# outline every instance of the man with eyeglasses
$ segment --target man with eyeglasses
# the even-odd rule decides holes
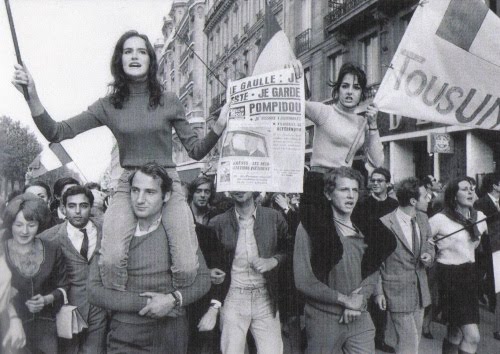
[[[388,185],[391,179],[391,174],[387,169],[381,167],[374,169],[370,177],[370,187],[371,193],[359,203],[355,208],[352,217],[354,224],[360,229],[362,233],[366,235],[372,232],[373,227],[379,218],[395,210],[398,206],[398,201],[388,196]],[[386,352],[391,353],[395,352],[394,348],[385,343],[385,332],[387,324],[387,316],[385,311],[381,311],[372,300],[368,304],[368,309],[373,320],[376,330],[375,339],[376,349]]]

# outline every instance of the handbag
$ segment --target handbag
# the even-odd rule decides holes
[[[69,305],[68,303],[66,291],[63,289],[59,288],[63,294],[64,304],[56,315],[56,324],[58,337],[69,339],[73,338],[73,334],[79,334],[83,329],[88,328],[88,325],[78,310],[77,306]]]

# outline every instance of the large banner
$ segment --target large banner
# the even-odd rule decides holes
[[[293,69],[285,69],[229,82],[227,93],[227,101],[230,105],[228,124],[224,135],[217,174],[217,191],[266,191],[292,193],[302,192],[305,145],[305,118],[304,83],[302,79],[296,80]]]
[[[453,125],[464,125],[481,128],[500,130],[500,19],[480,0],[428,0],[419,3],[382,82],[374,101],[381,111],[416,118]]]

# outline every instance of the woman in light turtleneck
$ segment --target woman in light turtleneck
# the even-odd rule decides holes
[[[154,161],[165,167],[173,181],[173,193],[163,208],[162,223],[166,230],[172,259],[172,269],[175,288],[190,285],[194,280],[198,266],[196,251],[198,246],[192,215],[186,202],[172,156],[172,126],[176,132],[191,158],[200,160],[214,147],[226,126],[227,108],[222,108],[221,117],[210,132],[202,139],[198,138],[186,119],[183,105],[175,94],[163,91],[157,77],[158,66],[154,50],[147,36],[134,31],[128,31],[121,36],[116,45],[111,62],[111,70],[114,80],[110,85],[111,93],[95,102],[79,115],[61,122],[54,121],[49,115],[39,99],[33,78],[25,67],[16,64],[12,82],[20,92],[25,84],[29,94],[28,104],[35,123],[43,135],[51,142],[59,142],[66,139],[70,139],[87,130],[101,126],[107,126],[113,133],[119,146],[120,164],[125,170],[120,178],[116,192],[104,218],[103,235],[99,261],[104,286],[120,290],[125,289],[127,278],[127,258],[128,248],[136,229],[136,223],[129,197],[130,188],[128,178],[134,170],[146,163]]]

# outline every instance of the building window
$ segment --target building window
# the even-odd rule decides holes
[[[337,52],[327,57],[328,63],[327,61],[328,69],[328,78],[330,82],[335,82],[337,79],[340,68],[342,65],[342,54],[341,52]]]
[[[304,76],[306,80],[306,82],[309,88],[310,92],[312,92],[311,72],[310,68],[304,68]]]
[[[367,83],[368,85],[380,82],[380,63],[379,46],[379,42],[378,35],[375,34],[364,38],[361,42],[361,60],[365,70],[367,78]]]

